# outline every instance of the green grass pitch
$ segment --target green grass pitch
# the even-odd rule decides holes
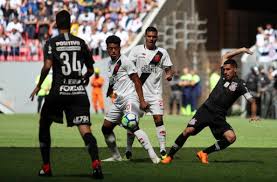
[[[256,124],[250,124],[247,119],[236,117],[231,117],[226,119],[234,129],[237,135],[237,141],[230,147],[223,151],[217,152],[209,155],[210,165],[202,165],[194,155],[197,151],[216,142],[208,128],[204,129],[199,135],[190,138],[184,146],[177,154],[173,162],[168,165],[159,164],[153,165],[148,157],[147,152],[142,149],[137,141],[134,144],[134,161],[125,162],[103,163],[103,169],[105,177],[104,181],[110,182],[141,181],[155,181],[164,182],[173,180],[180,181],[276,181],[277,177],[277,120],[263,120]],[[35,114],[18,114],[16,115],[0,115],[0,181],[92,181],[96,181],[90,177],[90,161],[82,140],[78,132],[76,127],[68,128],[64,125],[57,124],[53,124],[51,129],[52,141],[52,146],[51,159],[54,176],[51,178],[41,178],[36,175],[41,164],[41,160],[38,145],[38,122],[39,116]],[[186,125],[190,118],[181,116],[166,116],[164,118],[167,131],[167,146],[169,147],[173,144],[175,139]],[[100,154],[101,158],[106,158],[111,156],[106,146],[101,131],[101,127],[103,119],[103,115],[92,115],[92,129],[100,148]],[[148,134],[152,144],[157,152],[159,152],[154,124],[150,116],[146,116],[140,122],[141,128]],[[123,155],[126,141],[126,132],[123,128],[117,127],[115,131],[118,145]]]

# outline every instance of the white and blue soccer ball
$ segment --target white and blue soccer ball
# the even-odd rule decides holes
[[[131,129],[137,126],[138,124],[138,119],[137,115],[136,115],[133,113],[128,113],[124,115],[121,122],[123,127]]]

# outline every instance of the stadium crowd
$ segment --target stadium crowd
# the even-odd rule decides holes
[[[50,37],[56,36],[58,32],[55,22],[55,14],[62,9],[68,10],[71,14],[72,25],[71,29],[71,33],[85,40],[92,52],[96,60],[107,55],[106,50],[105,39],[110,35],[115,34],[121,38],[122,47],[128,46],[132,41],[136,35],[141,30],[143,18],[154,8],[158,6],[157,0],[63,0],[4,0],[0,0],[0,61],[13,60],[25,61],[28,60],[42,60],[43,54],[42,49],[46,40]]]

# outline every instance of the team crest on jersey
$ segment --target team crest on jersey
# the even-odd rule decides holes
[[[153,61],[156,62],[160,62],[161,58],[162,57],[158,54],[154,56]]]
[[[229,87],[230,92],[231,91],[235,91],[237,87],[238,83],[234,82],[233,81]]]
[[[189,122],[190,125],[196,125],[194,124],[198,121],[194,118],[192,118]]]

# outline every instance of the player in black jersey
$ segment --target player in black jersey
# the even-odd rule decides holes
[[[256,115],[256,106],[255,101],[249,92],[244,81],[237,76],[237,65],[236,61],[232,59],[235,55],[243,53],[252,54],[250,50],[246,48],[241,48],[235,50],[231,52],[226,53],[222,58],[221,77],[216,86],[211,93],[208,98],[204,103],[197,111],[184,130],[177,138],[174,145],[171,148],[169,152],[167,157],[161,162],[166,164],[171,162],[175,154],[184,144],[189,137],[197,134],[204,128],[208,126],[210,127],[212,133],[217,140],[215,144],[197,153],[197,156],[203,164],[208,164],[208,154],[217,151],[224,149],[236,141],[236,136],[232,128],[226,121],[226,117],[227,111],[238,98],[242,95],[251,103],[251,109],[252,113],[251,120],[257,120]]]
[[[49,94],[46,98],[43,106],[41,112],[39,124],[39,137],[40,147],[43,163],[42,169],[39,172],[39,176],[52,176],[50,161],[50,145],[51,141],[50,136],[50,127],[53,121],[59,123],[63,123],[63,111],[65,114],[67,122],[67,126],[77,126],[90,155],[92,161],[93,177],[98,178],[103,178],[100,161],[99,159],[97,143],[95,137],[92,135],[90,127],[90,103],[86,92],[85,87],[89,82],[89,78],[94,72],[94,61],[84,40],[70,34],[70,15],[67,11],[63,10],[56,14],[56,23],[59,30],[60,34],[48,40],[45,45],[44,50],[44,64],[42,68],[39,82],[33,91],[30,97],[32,101],[39,90],[51,67],[53,71],[53,80],[51,89]],[[82,69],[85,64],[87,71],[83,76],[82,73]]]

